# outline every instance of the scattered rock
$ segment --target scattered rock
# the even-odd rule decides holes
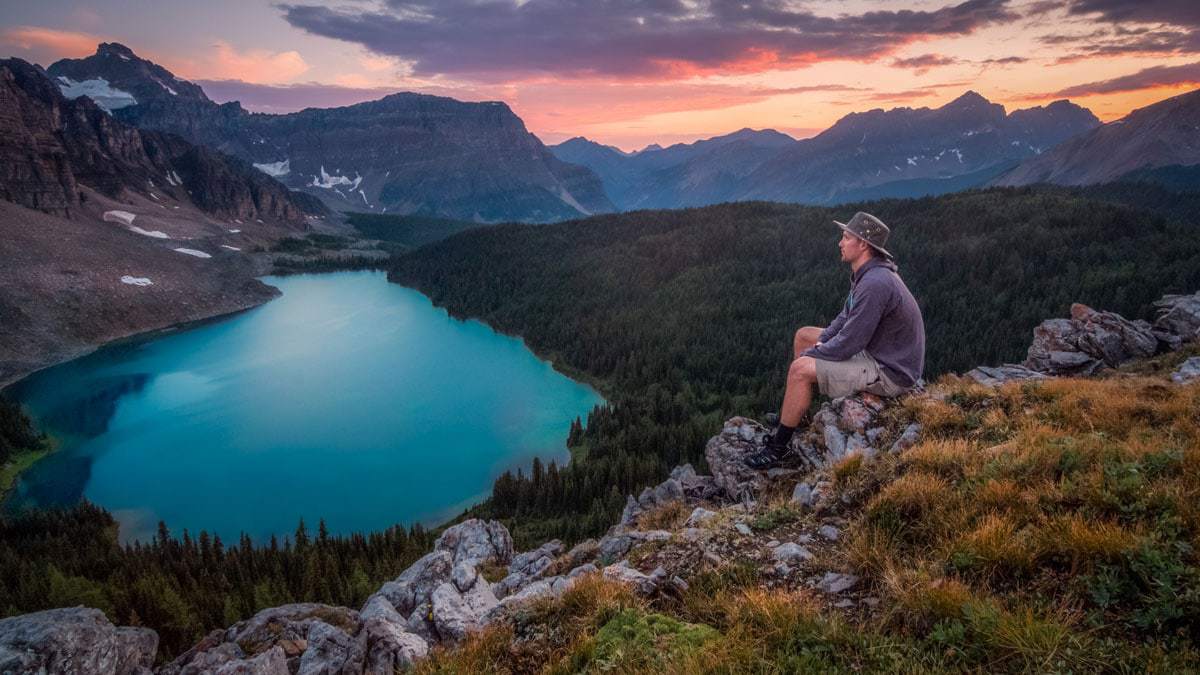
[[[684,526],[693,528],[702,526],[716,516],[716,512],[700,507],[696,507],[686,521]]]
[[[545,576],[553,566],[556,558],[563,551],[563,544],[558,540],[552,540],[533,550],[517,555],[509,566],[509,575],[495,585],[494,590],[497,596],[501,598],[516,592],[527,585]]]
[[[416,660],[426,657],[429,650],[428,643],[421,637],[403,630],[401,626],[375,618],[369,618],[364,621],[363,630],[367,640],[367,650],[365,671],[366,675],[393,675],[398,670],[403,670],[412,666]]]
[[[909,423],[890,448],[890,453],[898,453],[904,451],[916,444],[919,440],[922,427],[919,423]]]
[[[837,541],[840,535],[840,532],[838,528],[831,525],[823,525],[818,530],[818,534],[822,537],[830,541]]]
[[[804,506],[812,506],[812,487],[806,482],[798,482],[793,490],[791,501]]]
[[[739,522],[734,525],[734,529],[741,534],[745,536],[751,536],[753,533],[752,529],[745,523]]]
[[[602,573],[605,578],[629,585],[637,592],[642,595],[650,595],[657,589],[658,583],[654,575],[647,575],[630,566],[627,560],[605,567]],[[662,576],[666,576],[664,571]],[[659,568],[656,572],[663,568]]]
[[[789,542],[778,546],[773,552],[773,557],[782,563],[793,563],[811,560],[814,556],[808,549],[796,543]]]
[[[1046,374],[1021,365],[1013,364],[1005,364],[998,367],[980,366],[968,371],[964,376],[986,386],[996,387],[1011,381],[1036,380],[1047,379]]]
[[[830,594],[838,594],[854,586],[858,581],[858,577],[854,575],[832,572],[827,572],[821,580],[817,583],[816,587],[823,592]]]
[[[1200,357],[1189,357],[1171,376],[1172,381],[1181,384],[1187,384],[1200,379]]]

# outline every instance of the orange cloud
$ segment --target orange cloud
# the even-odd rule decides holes
[[[236,80],[256,84],[282,84],[292,82],[295,78],[309,70],[309,66],[297,51],[273,52],[261,49],[239,50],[226,41],[216,41],[213,53],[191,58],[183,59],[173,56],[160,59],[150,56],[146,57],[163,65],[180,77],[193,80]]]
[[[94,35],[79,32],[53,29],[35,26],[18,26],[3,31],[0,35],[0,40],[26,51],[36,50],[47,53],[55,59],[87,56],[95,52],[97,45],[104,39]]]

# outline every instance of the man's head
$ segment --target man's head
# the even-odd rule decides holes
[[[877,218],[864,212],[858,212],[846,223],[834,221],[843,231],[839,246],[842,260],[857,268],[872,257],[891,259],[891,255],[884,247],[890,232],[889,228]]]

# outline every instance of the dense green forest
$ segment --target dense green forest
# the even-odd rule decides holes
[[[848,268],[838,258],[835,218],[844,221],[860,208],[879,215],[894,231],[889,244],[904,278],[922,306],[928,334],[926,377],[1023,358],[1033,328],[1046,317],[1065,316],[1071,303],[1081,302],[1134,317],[1149,317],[1152,302],[1165,293],[1200,289],[1200,238],[1188,214],[1197,197],[1138,184],[1075,190],[1056,188],[993,189],[911,200],[889,200],[832,208],[766,203],[734,203],[695,209],[614,214],[551,225],[503,225],[459,234],[397,259],[389,278],[420,290],[456,316],[480,318],[502,331],[516,334],[566,372],[594,381],[608,398],[572,436],[573,463],[499,478],[492,499],[473,512],[508,520],[519,542],[531,545],[555,535],[569,540],[598,533],[615,519],[626,495],[661,479],[676,463],[702,463],[703,444],[733,414],[756,415],[779,406],[795,328],[826,323],[839,310],[848,286]]]
[[[38,511],[0,519],[0,617],[57,607],[82,605],[102,609],[111,620],[121,625],[147,625],[160,634],[160,656],[168,659],[190,647],[209,630],[230,625],[264,608],[303,601],[358,607],[385,582],[392,579],[432,547],[435,536],[416,525],[410,531],[398,526],[378,533],[330,536],[321,522],[316,533],[308,533],[302,521],[292,537],[257,545],[245,536],[230,545],[207,533],[169,533],[162,524],[153,541],[124,546],[117,543],[117,523],[105,509],[85,503],[71,509]]]

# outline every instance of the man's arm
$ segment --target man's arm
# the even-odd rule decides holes
[[[842,329],[847,319],[847,312],[845,303],[842,309],[832,322],[825,328],[821,332],[817,342],[822,343],[827,342]]]
[[[887,287],[869,282],[864,278],[856,287],[854,306],[846,313],[846,317],[835,334],[826,339],[824,331],[819,344],[805,351],[802,355],[827,360],[839,361],[848,359],[864,349],[875,331],[882,316],[887,301]]]

